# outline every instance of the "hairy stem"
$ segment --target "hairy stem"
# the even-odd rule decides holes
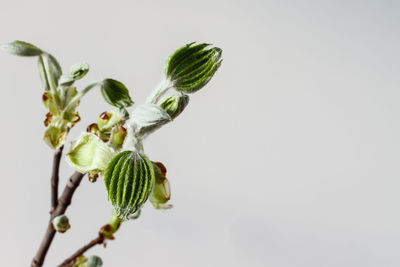
[[[72,266],[73,263],[75,259],[82,255],[88,250],[98,244],[103,244],[105,238],[104,237],[102,234],[99,234],[97,238],[94,239],[87,244],[83,246],[83,247],[79,249],[73,254],[68,258],[61,263],[58,267],[65,267]]]
[[[84,175],[76,171],[69,179],[65,187],[63,192],[58,201],[58,205],[52,214],[45,234],[38,250],[31,264],[31,267],[42,267],[43,263],[49,248],[54,238],[56,232],[53,228],[52,223],[52,219],[55,217],[65,213],[66,210],[70,204],[74,193],[76,189],[79,185]]]
[[[58,192],[59,176],[59,172],[60,160],[62,155],[63,147],[65,146],[62,146],[56,150],[54,154],[52,170],[51,183],[51,205],[50,214],[52,214],[56,208],[58,204]]]

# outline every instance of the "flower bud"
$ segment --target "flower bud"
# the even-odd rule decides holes
[[[185,108],[188,105],[189,101],[189,96],[187,95],[182,94],[180,95],[173,95],[167,98],[162,102],[160,106],[169,114],[172,119],[176,118]]]
[[[63,233],[67,231],[70,227],[69,220],[67,216],[65,215],[59,215],[52,220],[52,224],[54,228],[57,232]]]
[[[112,128],[110,137],[109,142],[110,146],[114,148],[115,150],[119,150],[122,146],[124,141],[127,134],[127,130],[122,126],[121,125],[117,125]]]
[[[111,128],[118,124],[124,123],[121,115],[119,112],[112,110],[113,111],[104,112],[100,114],[97,124],[100,131],[111,130]]]
[[[201,43],[203,44],[194,45],[191,43],[177,50],[169,59],[165,70],[166,78],[170,80],[176,90],[186,93],[194,93],[206,85],[213,76],[219,67],[222,61],[221,57],[222,55],[222,50],[217,47],[207,48],[210,44]]]
[[[89,257],[88,256],[86,263],[85,262],[85,267],[100,267],[104,264],[103,263],[100,257],[93,255]]]
[[[135,151],[123,151],[115,156],[109,164],[104,174],[104,179],[109,199],[114,207],[117,216],[122,219],[127,219],[130,215],[134,213],[142,206],[149,196],[152,190],[154,183],[154,177],[153,168],[151,163],[146,156]]]
[[[150,201],[155,209],[168,209],[172,207],[173,206],[169,204],[165,204],[170,200],[171,195],[170,186],[167,178],[165,177],[166,173],[166,169],[164,165],[160,162],[152,162],[155,176],[155,182],[153,190],[150,197]]]

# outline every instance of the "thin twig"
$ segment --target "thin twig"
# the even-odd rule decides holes
[[[103,244],[104,240],[104,239],[103,235],[99,234],[99,236],[91,241],[87,244],[83,246],[83,247],[79,249],[73,254],[68,258],[61,263],[58,267],[64,267],[71,266],[74,260],[85,253],[88,250],[98,244]]]
[[[69,179],[65,187],[63,192],[58,201],[58,205],[52,214],[45,234],[40,246],[31,264],[31,267],[42,267],[43,263],[49,248],[56,233],[52,225],[52,219],[57,216],[65,213],[66,210],[70,204],[74,193],[76,189],[79,185],[84,175],[76,171]]]
[[[51,205],[50,214],[52,214],[56,208],[58,203],[58,192],[59,176],[59,172],[60,160],[62,155],[63,147],[65,146],[62,146],[56,150],[54,154],[52,170],[51,183]]]

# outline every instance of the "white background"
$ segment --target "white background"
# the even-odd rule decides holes
[[[87,78],[77,83],[80,89],[90,82],[110,77],[120,80],[127,85],[135,102],[141,104],[160,79],[163,65],[168,55],[180,46],[193,41],[213,43],[224,50],[224,62],[213,80],[202,90],[192,96],[190,105],[178,119],[148,138],[144,149],[152,160],[161,161],[167,166],[172,189],[173,210],[158,211],[146,205],[139,220],[125,223],[105,249],[99,246],[87,253],[101,256],[105,266],[174,266],[369,267],[400,266],[399,162],[400,156],[399,128],[400,1],[178,1],[74,1],[20,1],[2,0],[0,10],[0,44],[18,39],[33,43],[56,56],[66,71],[74,63],[86,61],[92,66]],[[50,196],[49,180],[52,152],[41,139],[45,129],[42,122],[46,111],[41,102],[42,91],[34,59],[16,57],[0,52],[1,173],[0,178],[0,250],[1,266],[29,266],[47,225]],[[96,235],[98,228],[106,222],[111,212],[103,181],[91,184],[84,178],[67,213],[73,227],[65,234],[56,236],[45,266],[54,266]],[[83,99],[79,108],[82,120],[71,132],[68,143],[108,108],[96,89]],[[61,190],[72,171],[64,160],[61,167]]]

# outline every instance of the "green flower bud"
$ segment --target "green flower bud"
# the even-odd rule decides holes
[[[100,131],[110,131],[112,128],[113,127],[118,124],[123,124],[124,121],[120,113],[118,112],[113,110],[113,111],[104,112],[100,114],[97,124]]]
[[[85,267],[100,267],[104,264],[103,263],[100,257],[93,255],[89,257],[88,256],[86,263],[85,262]]]
[[[186,93],[194,93],[206,85],[213,76],[219,67],[222,61],[221,57],[222,55],[222,50],[217,47],[207,48],[210,44],[201,43],[203,44],[193,45],[195,43],[191,43],[177,50],[169,59],[165,70],[166,78],[170,80],[174,88],[179,91]]]
[[[153,166],[155,177],[155,182],[153,190],[150,197],[150,201],[155,209],[168,209],[172,207],[173,206],[169,204],[165,204],[170,200],[171,195],[170,186],[167,178],[165,177],[166,173],[166,169],[164,165],[162,163],[158,162],[153,162]]]
[[[107,167],[104,175],[104,179],[109,198],[115,210],[117,216],[122,219],[127,219],[132,214],[136,212],[145,202],[151,193],[154,183],[154,177],[153,168],[151,163],[146,156],[135,151],[123,151],[114,157]]]
[[[63,233],[67,231],[70,227],[69,220],[67,216],[65,215],[60,215],[56,217],[52,220],[52,222],[53,228],[58,232]]]
[[[162,102],[160,106],[169,114],[172,119],[176,118],[185,108],[188,105],[189,101],[189,96],[187,95],[182,94],[180,95],[173,95],[167,98]]]
[[[127,132],[126,128],[120,125],[117,125],[112,128],[110,137],[109,141],[109,145],[116,150],[122,149],[121,148],[124,142]]]

